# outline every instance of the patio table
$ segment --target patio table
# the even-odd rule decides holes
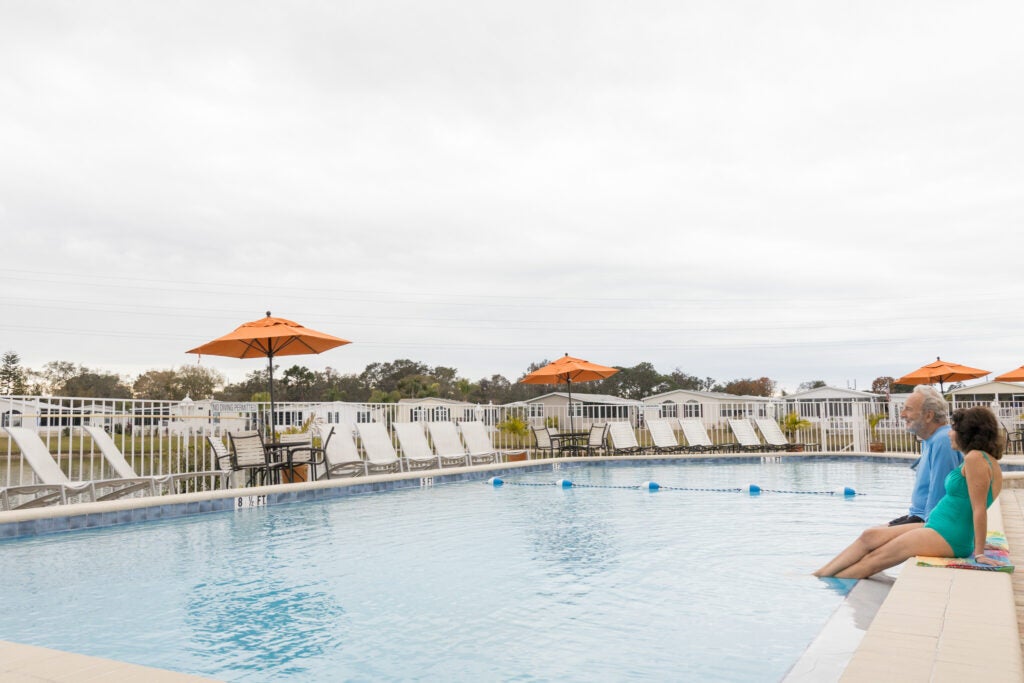
[[[567,452],[571,455],[575,455],[582,451],[586,450],[589,437],[589,431],[583,431],[581,432],[559,432],[557,436],[559,443],[559,454],[562,455]]]
[[[266,449],[271,482],[275,484],[281,483],[280,478],[283,471],[287,483],[294,483],[298,481],[306,481],[310,478],[305,470],[307,464],[293,465],[294,451],[303,450],[308,450],[310,446],[291,442],[273,442],[265,444]]]

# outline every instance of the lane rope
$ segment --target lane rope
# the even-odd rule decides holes
[[[614,485],[578,484],[566,479],[560,479],[553,482],[518,482],[506,481],[499,477],[492,477],[484,482],[496,488],[502,486],[549,487],[553,485],[564,489],[575,488],[611,489],[663,491],[713,492],[736,493],[748,493],[753,496],[763,493],[769,493],[803,495],[825,495],[851,497],[865,494],[857,492],[851,487],[843,487],[833,490],[823,490],[810,491],[763,488],[755,484],[744,487],[716,488],[706,487],[682,487],[661,485],[653,481],[649,481],[636,485]]]

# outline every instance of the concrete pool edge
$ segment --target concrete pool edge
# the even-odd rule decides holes
[[[1018,682],[1024,679],[1021,637],[1013,574],[955,569],[919,567],[912,558],[903,567],[898,578],[845,667],[840,680],[852,683],[887,680],[974,680]],[[1003,530],[1010,540],[1011,559],[1017,563],[1023,549],[1014,549],[1024,541],[1024,517],[1020,501],[1024,496],[1024,473],[1005,473],[1004,490],[989,510],[989,528]],[[1005,500],[1008,514],[1002,514]]]
[[[146,681],[150,683],[199,683],[215,681],[215,679],[85,655],[0,640],[0,680],[7,681],[41,682],[128,681]]]

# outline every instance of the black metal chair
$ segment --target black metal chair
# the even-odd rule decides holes
[[[535,448],[537,452],[543,456],[553,457],[556,452],[559,448],[559,442],[557,438],[552,436],[547,427],[541,426],[532,426],[532,430],[535,438],[536,444]]]
[[[1019,452],[1024,450],[1024,427],[1020,427],[1013,431],[1011,431],[1004,426],[1005,436],[1006,441],[1005,452],[1009,454]]]
[[[279,483],[283,474],[288,483],[292,483],[306,480],[303,472],[308,472],[308,479],[317,480],[316,466],[322,462],[323,454],[323,445],[319,448],[313,447],[312,432],[300,432],[300,433],[280,435],[275,443],[267,447],[268,452],[273,454],[268,465],[270,480],[274,483]]]
[[[262,484],[270,481],[270,463],[261,434],[257,431],[242,431],[228,434],[231,451],[230,456],[230,464],[232,472],[246,472],[246,484],[250,486]]]
[[[585,448],[585,456],[599,455],[605,453],[607,449],[606,438],[608,427],[606,423],[592,424],[590,430]]]

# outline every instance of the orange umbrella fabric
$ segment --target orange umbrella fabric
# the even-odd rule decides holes
[[[273,360],[274,356],[315,354],[350,343],[349,341],[307,328],[298,323],[282,318],[274,318],[268,310],[265,318],[245,323],[229,333],[186,352],[239,358],[268,357],[270,377],[270,406],[271,410],[270,437],[273,438],[274,399],[273,394]]]
[[[571,407],[571,383],[590,381],[606,378],[617,373],[618,369],[597,364],[565,354],[562,358],[528,374],[520,380],[520,383],[543,384],[555,384],[566,383],[569,395],[569,409],[570,431],[573,431],[573,417]]]
[[[576,382],[591,381],[606,378],[617,373],[619,369],[599,365],[582,359],[571,357],[567,354],[561,358],[541,368],[530,373],[520,380],[521,383],[544,384],[559,384],[563,382]]]
[[[995,377],[995,381],[1016,382],[1024,382],[1024,365],[1016,369]]]
[[[990,374],[990,371],[973,368],[959,364],[941,360],[938,356],[936,361],[926,365],[896,380],[895,383],[912,385],[940,383],[940,390],[944,390],[944,382],[949,381],[953,382],[978,378]]]
[[[307,328],[298,323],[282,318],[271,317],[269,310],[265,318],[245,323],[230,333],[186,352],[240,358],[265,357],[271,356],[315,354],[349,343],[349,341]]]

